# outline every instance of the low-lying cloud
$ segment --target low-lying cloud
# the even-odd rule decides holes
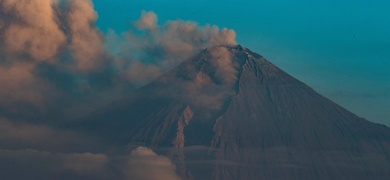
[[[158,155],[150,149],[143,147],[139,147],[126,156],[123,155],[119,156],[115,155],[111,156],[99,153],[92,153],[88,152],[80,153],[59,153],[47,151],[41,151],[33,149],[10,150],[0,149],[0,177],[3,179],[78,179],[107,179],[130,180],[178,180],[182,179],[176,174],[176,167],[170,159],[164,156]]]

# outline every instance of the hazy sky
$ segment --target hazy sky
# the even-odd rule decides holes
[[[237,33],[237,42],[262,55],[295,77],[313,87],[314,89],[355,113],[369,120],[380,123],[390,125],[390,12],[390,1],[384,0],[362,1],[331,0],[325,1],[315,1],[301,0],[295,1],[279,0],[203,1],[177,0],[163,1],[151,0],[133,1],[113,0],[109,1],[101,0],[93,0],[95,7],[99,14],[98,25],[101,30],[105,32],[110,28],[118,32],[124,31],[131,27],[131,23],[138,18],[142,10],[155,12],[158,16],[160,23],[170,20],[182,19],[195,21],[202,25],[207,23],[234,29]]]

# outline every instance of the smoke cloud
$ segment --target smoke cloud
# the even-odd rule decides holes
[[[95,25],[97,18],[97,14],[94,10],[92,2],[89,0],[71,0],[69,3],[68,23],[70,31],[71,41],[70,45],[70,49],[73,53],[73,56],[76,62],[76,66],[78,70],[83,71],[90,71],[95,69],[100,58],[103,52],[103,45],[102,38],[99,31]]]
[[[225,47],[216,47],[208,49],[210,57],[206,57],[210,65],[211,69],[198,72],[190,81],[186,80],[180,82],[179,87],[182,87],[187,95],[184,97],[187,97],[189,102],[196,106],[206,108],[213,109],[217,110],[222,108],[225,98],[235,94],[235,90],[233,87],[235,84],[237,78],[238,68],[238,64],[233,60],[232,53]]]

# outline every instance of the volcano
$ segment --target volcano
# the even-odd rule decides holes
[[[105,107],[85,118],[81,126],[109,141],[113,139],[118,143],[149,147],[171,158],[177,164],[177,171],[183,179],[388,179],[390,175],[390,128],[363,119],[334,103],[303,83],[289,75],[259,55],[241,46],[219,46],[206,49],[130,95]]]

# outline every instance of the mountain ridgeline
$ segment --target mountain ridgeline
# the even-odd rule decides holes
[[[390,128],[370,122],[357,116],[317,93],[311,88],[286,73],[259,55],[242,46],[218,46],[206,49],[144,87],[124,98],[109,105],[85,118],[80,126],[109,140],[113,139],[118,142],[126,144],[148,146],[170,157],[177,164],[177,171],[183,179],[385,179],[390,177]]]

